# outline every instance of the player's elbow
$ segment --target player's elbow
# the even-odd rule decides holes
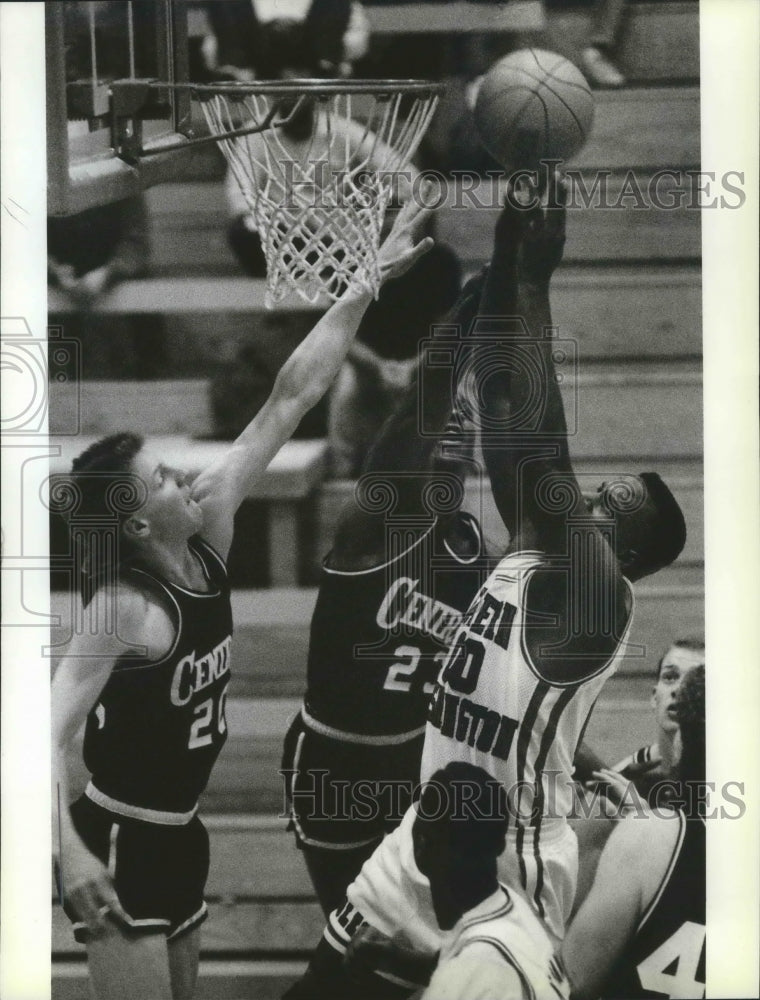
[[[51,755],[54,766],[59,769],[65,766],[68,756],[75,747],[77,738],[81,729],[80,723],[62,715],[56,712],[56,707],[54,702],[51,717]],[[52,696],[55,698],[55,691]]]
[[[320,374],[308,369],[299,359],[291,358],[278,373],[272,392],[272,400],[277,406],[303,415],[320,401],[329,387],[329,382]]]

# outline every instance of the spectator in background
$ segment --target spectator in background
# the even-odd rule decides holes
[[[48,283],[66,296],[71,304],[63,317],[58,318],[51,309],[51,322],[65,322],[67,335],[78,339],[81,344],[82,370],[70,375],[93,378],[126,377],[150,377],[160,374],[165,361],[164,326],[163,317],[155,315],[126,316],[100,315],[97,311],[98,300],[119,282],[146,276],[150,268],[149,228],[144,198],[142,194],[109,204],[94,207],[72,216],[49,217],[47,224],[48,261]]]
[[[619,39],[620,29],[625,10],[626,0],[596,0],[593,17],[593,26],[589,44],[583,51],[581,57],[582,67],[590,83],[603,88],[619,88],[625,84],[625,78],[613,62],[614,53]]]
[[[281,25],[299,25],[302,45],[300,63],[313,67],[312,73],[324,77],[351,76],[353,63],[365,55],[369,44],[369,22],[361,4],[353,0],[283,0],[275,3],[259,0],[225,0],[206,4],[205,8],[211,32],[204,40],[202,50],[207,79],[236,79],[241,81],[278,78],[277,51]]]
[[[73,216],[49,217],[47,227],[49,284],[61,289],[83,308],[87,308],[102,294],[119,281],[146,276],[148,271],[149,251],[148,228],[144,197],[140,195],[108,204],[95,207]]]

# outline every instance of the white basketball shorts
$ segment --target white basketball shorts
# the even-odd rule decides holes
[[[347,890],[348,900],[367,922],[386,935],[405,939],[411,947],[429,955],[438,952],[441,946],[441,933],[434,914],[428,881],[415,864],[411,832],[416,810],[411,806],[399,827],[385,838]],[[516,889],[528,898],[536,912],[557,937],[561,938],[572,908],[578,871],[578,849],[576,835],[565,821],[551,820],[536,835],[532,829],[508,832],[506,849],[499,859],[498,876],[501,882]]]

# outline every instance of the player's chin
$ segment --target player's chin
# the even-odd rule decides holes
[[[188,523],[195,531],[202,526],[204,519],[203,509],[196,501],[191,498],[186,501],[185,510]]]
[[[662,729],[668,732],[674,732],[678,730],[679,726],[677,715],[674,710],[666,709],[662,715],[661,724]]]

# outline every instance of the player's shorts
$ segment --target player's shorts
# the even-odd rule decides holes
[[[167,825],[129,818],[105,809],[83,794],[70,808],[75,829],[87,847],[107,868],[112,877],[119,900],[129,919],[130,932],[139,935],[160,933],[174,940],[198,926],[208,917],[203,895],[209,869],[209,838],[203,823],[196,815],[184,825]],[[86,942],[89,933],[65,899],[65,857],[63,860],[64,909],[73,925],[76,941]]]
[[[368,923],[391,938],[401,934],[411,947],[426,954],[433,954],[441,948],[441,935],[433,909],[429,883],[416,866],[411,833],[416,811],[411,807],[400,826],[382,841],[347,891],[348,901]],[[498,878],[504,885],[513,887],[524,894],[552,932],[561,939],[572,908],[578,867],[577,841],[574,833],[564,821],[548,821],[537,844],[526,835],[522,837],[510,830],[506,848],[498,862]]]
[[[402,741],[374,742],[356,743],[315,729],[299,713],[293,721],[285,738],[282,765],[290,814],[290,828],[294,831],[298,845],[333,850],[359,848],[378,842],[399,825],[418,789],[420,763],[424,733]]]

